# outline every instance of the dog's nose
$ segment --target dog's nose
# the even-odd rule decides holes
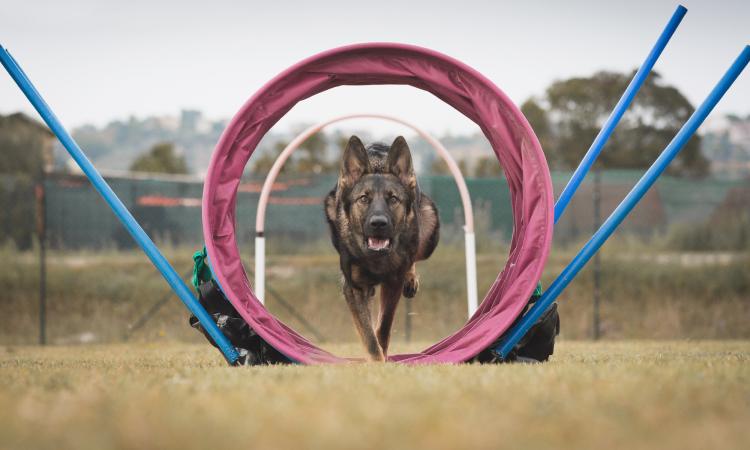
[[[388,222],[387,217],[383,215],[376,215],[371,217],[369,224],[372,228],[377,229],[383,228],[387,226]]]

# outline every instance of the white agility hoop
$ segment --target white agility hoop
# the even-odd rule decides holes
[[[396,117],[380,114],[351,114],[338,117],[319,123],[308,128],[294,138],[283,150],[273,164],[265,180],[261,190],[256,216],[255,261],[255,281],[254,292],[259,301],[264,303],[265,283],[265,244],[264,225],[267,206],[274,183],[283,166],[292,153],[311,136],[329,125],[346,120],[357,119],[379,119],[397,123],[411,129],[431,145],[445,162],[458,187],[464,212],[464,218],[468,316],[472,317],[478,306],[476,258],[473,211],[469,193],[465,180],[457,164],[444,146],[436,139],[423,130],[412,124]]]

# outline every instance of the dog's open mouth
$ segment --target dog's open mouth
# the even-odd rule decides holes
[[[387,250],[390,245],[390,239],[386,238],[381,238],[369,237],[367,240],[367,246],[369,250],[380,251]]]

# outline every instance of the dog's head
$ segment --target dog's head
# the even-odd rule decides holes
[[[405,139],[399,135],[389,147],[381,145],[373,145],[366,149],[358,137],[351,136],[344,153],[339,181],[339,195],[349,220],[350,232],[364,254],[386,254],[399,245],[399,241],[413,215],[413,209],[416,193],[416,177],[414,173],[410,151]]]

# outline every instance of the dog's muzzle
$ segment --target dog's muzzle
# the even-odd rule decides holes
[[[387,250],[390,246],[390,239],[388,236],[391,231],[391,224],[389,218],[383,214],[375,214],[367,221],[367,246],[368,250],[381,251]]]

